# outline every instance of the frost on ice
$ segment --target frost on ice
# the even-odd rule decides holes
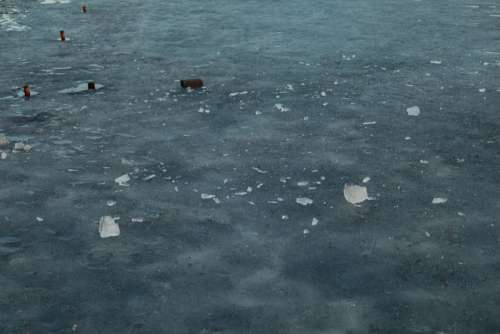
[[[119,225],[115,222],[115,218],[114,218],[110,216],[104,216],[100,218],[99,225],[99,233],[101,238],[116,237],[120,235],[120,230]]]
[[[368,195],[367,191],[367,187],[349,184],[345,184],[344,187],[344,196],[347,201],[352,204],[358,204],[362,203],[367,200],[371,199]]]

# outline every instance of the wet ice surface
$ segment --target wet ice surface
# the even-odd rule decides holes
[[[128,1],[89,2],[89,14],[81,14],[80,3],[0,2],[20,11],[15,21],[32,29],[18,32],[0,25],[0,97],[11,97],[27,82],[39,94],[30,98],[0,99],[0,136],[9,142],[0,146],[0,333],[199,333],[499,333],[498,243],[499,239],[499,86],[498,10],[491,2],[421,1],[261,1],[202,2]],[[344,197],[344,184],[364,187],[375,200],[353,205]],[[120,236],[100,238],[99,221],[103,217],[119,217]],[[94,94],[59,94],[91,79],[106,86]],[[203,78],[207,89],[186,91],[179,88],[179,78]],[[57,42],[59,30],[65,30],[72,43]],[[101,231],[118,234],[115,224],[102,225]],[[409,117],[407,110],[418,105],[419,117]],[[16,142],[31,146],[29,151],[15,149]]]

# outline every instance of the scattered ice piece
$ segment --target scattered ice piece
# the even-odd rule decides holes
[[[427,160],[420,160],[420,163],[423,164],[429,164],[429,161]]]
[[[309,234],[310,233],[309,229],[304,229],[303,232],[303,234]]]
[[[199,113],[204,113],[209,114],[210,112],[210,110],[202,107],[201,106],[198,110]]]
[[[146,220],[142,217],[137,217],[135,218],[131,218],[131,222],[134,223],[142,223]]]
[[[442,204],[447,202],[448,200],[447,198],[435,197],[437,198],[433,198],[432,203],[433,204]]]
[[[0,154],[0,158],[3,160],[5,160],[7,157],[7,153],[2,151]]]
[[[307,117],[306,115],[303,119],[304,121],[308,121],[309,119],[308,115]]]
[[[433,64],[442,64],[442,61],[440,60],[431,60],[430,63]]]
[[[426,238],[427,237],[431,237],[431,234],[427,231],[425,231]]]
[[[305,206],[313,204],[313,200],[309,198],[305,197],[298,197],[300,198],[296,198],[296,203],[300,204],[301,205]]]
[[[367,200],[370,199],[367,192],[367,188],[363,186],[361,186],[350,184],[345,184],[344,187],[344,196],[347,201],[352,204],[358,204],[362,203]]]
[[[248,186],[246,190],[248,193],[252,192],[253,191],[252,187]]]
[[[323,97],[325,97],[326,96],[326,92],[324,91],[323,91],[319,94]]]
[[[485,93],[486,91],[486,89],[485,88],[481,88],[477,90],[481,93]]]
[[[411,137],[409,136],[407,136],[404,138],[406,141],[411,140]]]
[[[286,86],[288,90],[293,91],[294,91],[293,85],[291,84],[287,84]]]
[[[368,177],[363,178],[362,182],[364,183],[368,183],[371,179],[371,178],[367,176]]]
[[[120,230],[119,225],[115,222],[115,218],[114,218],[110,216],[104,216],[100,218],[99,225],[99,233],[101,238],[116,237],[120,235]]]
[[[282,215],[281,219],[284,220],[288,220],[289,218],[289,216],[287,215]]]
[[[205,199],[204,200],[208,199],[212,199],[216,197],[217,196],[213,194],[209,194],[203,193],[201,195],[201,199]]]
[[[459,216],[463,216],[462,217],[466,215],[462,212],[457,212],[458,217]]]
[[[256,167],[252,167],[252,169],[261,174],[266,174],[269,172]]]
[[[152,179],[156,177],[156,175],[154,174],[152,174],[142,179],[145,181],[147,181]]]
[[[290,111],[290,109],[286,107],[282,106],[284,105],[280,103],[276,104],[274,106],[278,111],[282,112],[286,112]]]
[[[17,152],[21,151],[28,152],[32,149],[32,146],[27,144],[21,143],[23,142],[17,142],[19,143],[15,143],[14,147],[14,151]]]
[[[364,122],[361,124],[366,125],[373,125],[377,123],[376,121],[366,121],[368,122]]]
[[[111,207],[116,205],[117,203],[117,202],[113,200],[109,200],[106,202],[107,206]]]
[[[243,196],[247,195],[247,192],[243,191],[241,192],[236,192],[235,195],[239,196]]]
[[[417,106],[413,106],[406,109],[408,115],[411,116],[419,116],[420,114],[420,108]]]
[[[281,197],[277,197],[277,201],[279,202],[283,202],[285,200]]]
[[[212,199],[216,204],[220,204],[222,202],[216,197],[212,198]]]
[[[179,192],[179,190],[177,186],[175,186],[174,189],[176,192]]]
[[[241,92],[234,92],[229,94],[230,97],[232,97],[240,95],[244,95],[248,94],[248,91],[243,91]]]
[[[300,181],[296,183],[298,184],[297,185],[301,187],[309,185],[309,182],[307,181]]]
[[[37,216],[36,219],[38,222],[42,222],[45,220],[41,217]]]
[[[130,181],[130,178],[128,174],[125,174],[119,177],[114,180],[119,186],[123,186],[125,187],[129,186],[128,182]]]
[[[314,217],[312,220],[312,221],[311,225],[314,226],[316,226],[319,222],[319,220],[318,219]]]
[[[256,187],[258,189],[260,189],[264,184],[259,182]]]
[[[255,111],[256,116],[257,115],[261,115],[263,113],[260,111]]]

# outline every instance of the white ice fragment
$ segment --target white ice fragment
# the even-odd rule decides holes
[[[309,182],[307,181],[301,181],[297,182],[297,185],[301,187],[303,187],[309,185]]]
[[[269,172],[256,167],[252,167],[252,169],[261,174],[266,174]]]
[[[431,237],[431,234],[427,231],[425,231],[426,238],[427,237]]]
[[[199,113],[204,113],[209,114],[210,112],[210,110],[206,108],[200,107],[198,110]]]
[[[277,104],[274,105],[274,106],[278,111],[282,112],[286,112],[290,111],[290,109],[284,106],[282,105],[284,104],[279,103]]]
[[[485,88],[481,88],[477,90],[481,93],[485,93],[486,91],[486,89]]]
[[[156,177],[156,175],[154,174],[152,174],[142,179],[145,181],[148,181]]]
[[[323,97],[325,97],[326,96],[326,92],[324,91],[323,91],[319,94]]]
[[[125,187],[129,186],[128,182],[130,181],[130,178],[128,174],[125,174],[119,177],[114,180],[119,186],[123,186]]]
[[[411,140],[411,137],[409,136],[407,136],[404,138],[406,141]]]
[[[110,207],[115,206],[117,202],[113,200],[108,200],[106,203],[106,205]]]
[[[293,91],[294,91],[293,85],[291,84],[287,84],[286,86],[288,90]]]
[[[116,237],[120,235],[120,230],[119,225],[115,222],[115,218],[114,218],[110,216],[104,216],[100,218],[99,225],[99,233],[101,238]]]
[[[289,216],[287,215],[282,215],[281,219],[284,220],[288,220],[289,218]]]
[[[220,204],[222,202],[216,197],[212,198],[212,199],[216,204]]]
[[[243,196],[247,195],[247,192],[243,191],[241,192],[236,192],[235,195],[239,196]]]
[[[420,114],[420,108],[417,106],[413,106],[406,109],[408,115],[411,116],[419,116]]]
[[[368,177],[363,178],[362,182],[364,183],[368,183],[371,179],[371,178],[367,176]]]
[[[364,202],[365,201],[370,199],[367,192],[367,188],[363,186],[356,185],[350,184],[345,184],[344,187],[344,196],[347,201],[352,204],[359,204]]]
[[[431,60],[430,63],[433,64],[439,64],[437,65],[442,64],[442,61],[440,60]]]
[[[300,198],[296,198],[296,203],[297,203],[304,206],[311,205],[313,202],[313,200],[309,198],[305,197],[298,197]]]
[[[250,193],[251,192],[253,191],[252,187],[248,186],[246,190],[246,191]]]
[[[303,234],[309,234],[310,233],[309,229],[304,229],[303,232]]]
[[[37,216],[36,219],[38,222],[42,222],[45,220],[41,217]]]
[[[201,195],[201,199],[205,199],[204,200],[208,199],[212,199],[216,197],[217,196],[213,194],[209,194],[203,193]]]
[[[457,212],[458,217],[459,216],[463,216],[462,217],[466,215],[462,212]]]
[[[311,225],[314,226],[318,225],[319,221],[318,219],[314,217],[312,220],[312,221]]]
[[[447,198],[435,197],[434,199],[433,197],[432,204],[443,204],[447,202],[448,200]]]
[[[232,97],[240,95],[244,95],[248,94],[248,91],[243,91],[241,92],[234,92],[229,94],[230,97]]]
[[[429,164],[429,161],[427,160],[420,160],[420,163],[423,164]]]
[[[136,218],[131,218],[131,222],[134,223],[142,223],[146,220],[142,217],[134,217]]]
[[[364,122],[361,124],[366,125],[373,125],[377,123],[376,121],[366,121],[368,122]]]
[[[5,160],[7,157],[7,153],[2,151],[0,154],[0,158],[3,160]]]

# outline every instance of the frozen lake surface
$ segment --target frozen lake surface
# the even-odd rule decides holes
[[[275,0],[88,1],[88,14],[82,14],[80,2],[65,0],[0,1],[0,333],[32,334],[86,333],[195,334],[224,333],[313,334],[410,333],[500,333],[500,43],[500,5],[497,1],[425,0]],[[179,79],[203,78],[204,90],[181,90]],[[18,96],[24,84],[31,85],[31,99]],[[88,92],[84,86],[92,80],[99,89]],[[67,42],[57,40],[64,29]]]

